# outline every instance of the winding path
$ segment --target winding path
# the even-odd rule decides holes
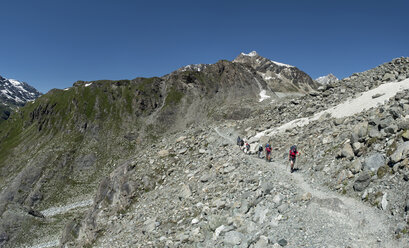
[[[324,243],[329,247],[345,247],[352,243],[356,247],[405,247],[402,240],[396,240],[393,236],[393,227],[385,212],[376,208],[365,205],[362,201],[349,197],[344,196],[330,190],[316,183],[310,184],[304,177],[308,175],[300,173],[300,171],[290,174],[289,167],[282,163],[276,162],[269,163],[252,155],[243,155],[248,157],[252,163],[256,163],[263,173],[273,172],[271,180],[273,183],[284,184],[296,191],[298,195],[309,195],[305,208],[291,209],[291,214],[294,218],[303,220],[302,226],[306,226],[305,237],[295,236],[300,234],[294,234],[293,239],[305,240],[308,235],[318,240],[317,245]],[[234,144],[234,141],[230,138],[218,128],[214,128],[215,132],[224,139]],[[287,229],[293,228],[294,223],[288,223]]]

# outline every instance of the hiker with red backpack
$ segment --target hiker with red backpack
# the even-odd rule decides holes
[[[271,160],[271,152],[272,150],[270,144],[267,143],[265,147],[267,148],[265,148],[266,152],[266,159],[269,163]]]
[[[289,160],[291,164],[291,173],[295,172],[294,171],[294,165],[296,160],[296,156],[301,154],[297,151],[297,149],[296,145],[292,145],[294,146],[291,146],[289,153]]]

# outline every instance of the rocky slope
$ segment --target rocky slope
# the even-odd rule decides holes
[[[156,150],[155,143],[161,143],[165,134],[177,133],[183,130],[208,125],[217,120],[238,120],[248,118],[257,110],[248,107],[258,103],[261,90],[273,94],[268,88],[267,84],[253,68],[245,64],[220,61],[214,64],[201,67],[192,67],[176,71],[162,77],[148,78],[137,78],[133,80],[77,82],[70,88],[63,90],[53,90],[22,108],[0,126],[0,216],[0,245],[7,247],[18,247],[35,244],[38,240],[47,239],[46,246],[56,244],[55,240],[69,220],[81,219],[86,208],[95,201],[92,196],[103,178],[136,154],[145,154]],[[143,179],[150,181],[150,177],[156,178],[161,168],[159,167]],[[148,186],[130,185],[143,193],[149,190],[149,181]],[[140,166],[141,172],[146,172],[149,168]]]
[[[336,83],[325,85],[298,98],[275,98],[276,102],[259,101],[262,89],[274,96],[268,81],[244,58],[242,62],[221,61],[212,65],[189,66],[160,78],[112,81],[78,82],[66,90],[55,90],[24,107],[0,127],[0,187],[0,246],[9,247],[220,247],[405,247],[408,241],[408,198],[407,134],[408,97],[409,58],[399,58],[368,71],[355,74]],[[238,135],[250,140],[252,152],[258,144],[270,141],[274,148],[274,162],[268,163],[253,154],[244,154],[234,143]],[[298,162],[299,170],[291,174],[287,166],[287,149],[296,142],[302,154]],[[342,110],[342,106],[368,105],[373,100],[382,100],[379,106],[364,108],[354,112],[355,107]],[[298,83],[307,89],[315,84]],[[266,61],[267,68],[275,67]]]
[[[151,147],[151,152],[138,154],[123,163],[102,182],[94,199],[94,203],[84,220],[75,220],[66,226],[61,242],[64,246],[129,247],[295,247],[405,247],[409,239],[409,194],[407,157],[409,153],[407,146],[409,90],[404,90],[409,81],[409,58],[400,58],[363,73],[355,74],[337,83],[322,87],[320,92],[272,105],[270,112],[260,112],[238,121],[224,120],[205,127],[193,127],[165,138]],[[382,104],[353,114],[346,111],[344,117],[334,118],[326,111],[314,118],[321,111],[362,96],[363,92],[380,88],[388,94],[398,81],[403,90]],[[236,135],[245,136],[250,140],[253,150],[261,143],[270,142],[274,148],[274,163],[268,163],[253,154],[244,154],[235,144]],[[286,165],[288,148],[296,142],[302,154],[298,162],[298,170],[292,175]],[[309,122],[294,122],[298,117]],[[378,94],[372,94],[371,99],[381,98]],[[315,111],[303,111],[315,107]]]
[[[22,82],[12,79],[7,79],[0,76],[0,120],[5,120],[9,117],[11,112],[17,107],[23,106],[27,102],[32,101],[39,97],[41,93],[31,86],[26,83]]]

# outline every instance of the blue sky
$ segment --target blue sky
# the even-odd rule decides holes
[[[255,50],[263,57],[296,66],[314,78],[330,73],[340,78],[375,67],[396,57],[409,57],[409,0],[374,1],[358,0],[327,1],[301,0],[268,0],[170,1],[130,1],[86,0],[80,1],[44,0],[32,1],[8,0],[0,2],[0,76],[25,81],[44,93],[53,88],[70,87],[76,80],[127,79],[138,77],[162,76],[188,64],[201,63],[214,63],[221,59],[233,60],[239,53]]]

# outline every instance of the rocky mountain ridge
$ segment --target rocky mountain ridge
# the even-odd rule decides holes
[[[248,54],[242,53],[233,60],[234,63],[239,63],[247,65],[251,67],[266,81],[268,86],[271,91],[278,93],[287,93],[291,92],[302,93],[306,93],[312,91],[318,87],[319,85],[315,82],[304,72],[293,66],[270,60],[259,55],[257,52],[254,51]]]
[[[32,246],[93,247],[293,247],[308,246],[361,247],[365,246],[402,247],[407,241],[407,212],[404,199],[408,192],[396,190],[408,188],[405,179],[407,169],[404,165],[405,149],[401,148],[406,112],[406,92],[401,93],[384,105],[343,118],[332,118],[330,114],[324,114],[312,121],[315,114],[358,97],[371,89],[397,81],[404,82],[409,75],[409,58],[399,58],[366,72],[355,74],[337,83],[326,85],[297,98],[277,98],[275,102],[258,101],[260,91],[269,87],[260,74],[248,63],[220,61],[199,71],[193,70],[175,72],[160,78],[108,81],[78,82],[70,89],[52,91],[25,107],[0,128],[0,157],[9,159],[8,163],[0,160],[1,178],[1,205],[0,245],[7,247]],[[274,148],[274,163],[266,163],[254,154],[244,154],[234,143],[238,135],[252,142],[252,150],[260,143],[270,141]],[[288,146],[296,142],[303,155],[299,159],[301,169],[291,175],[285,166]],[[369,172],[356,161],[367,164],[367,157],[377,152],[385,157],[386,173]],[[311,121],[287,130],[281,127],[298,119]],[[399,157],[392,161],[388,151],[395,142]],[[373,115],[375,122],[368,121],[368,130],[355,128]],[[369,135],[373,127],[381,134],[375,141]]]
[[[0,243],[14,247],[26,245],[25,240],[33,240],[45,236],[58,236],[68,219],[81,217],[82,212],[69,213],[69,218],[61,218],[65,210],[58,210],[60,205],[71,206],[86,206],[101,180],[135,152],[157,142],[167,133],[172,133],[196,126],[204,126],[219,120],[238,120],[247,118],[255,111],[247,106],[258,102],[260,93],[263,89],[273,95],[266,83],[254,69],[244,64],[223,60],[211,65],[206,65],[200,72],[194,68],[176,71],[162,77],[112,81],[106,80],[88,82],[78,81],[72,87],[62,90],[54,89],[22,108],[0,127],[0,188],[0,212],[2,220],[0,224]]]
[[[409,239],[408,235],[409,225],[408,156],[407,141],[409,106],[409,90],[401,91],[382,104],[341,118],[333,118],[329,113],[321,115],[318,119],[279,129],[298,118],[311,117],[318,112],[362,96],[363,92],[385,85],[385,89],[399,82],[406,86],[409,82],[409,58],[399,58],[371,70],[351,76],[339,82],[321,87],[319,94],[314,92],[297,99],[288,99],[272,105],[270,111],[261,111],[254,115],[237,121],[224,120],[209,127],[192,128],[165,138],[155,146],[157,153],[141,153],[119,166],[100,186],[85,220],[74,222],[67,226],[61,242],[66,247],[88,245],[102,247],[113,245],[121,247],[133,246],[142,247],[298,247],[302,246],[365,247],[405,247]],[[289,146],[296,143],[302,155],[297,162],[298,170],[292,174],[286,166]],[[274,163],[268,163],[256,157],[255,150],[258,144],[271,143],[274,149],[273,156]],[[238,134],[251,142],[251,154],[244,154],[234,143]],[[373,93],[372,99],[383,97]],[[315,107],[315,111],[304,111]],[[257,136],[261,131],[266,134]],[[281,132],[271,132],[276,129]]]

